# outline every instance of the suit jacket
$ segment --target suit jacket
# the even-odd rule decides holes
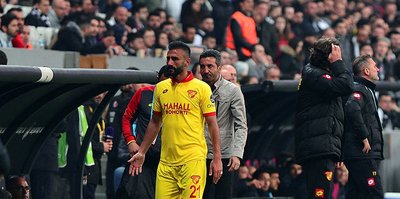
[[[245,103],[243,95],[239,87],[232,83],[224,79],[223,79],[221,75],[219,79],[215,85],[216,87],[212,93],[212,97],[215,101],[216,110],[217,114],[217,120],[220,132],[221,148],[221,158],[230,158],[231,156],[235,156],[241,158],[243,157],[244,149],[246,142],[248,129],[246,116]],[[206,125],[205,131],[208,148],[208,153],[207,158],[211,159],[213,158],[211,141],[208,129]]]

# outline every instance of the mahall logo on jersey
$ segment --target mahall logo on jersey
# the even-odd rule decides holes
[[[186,103],[180,103],[176,102],[174,103],[164,103],[163,107],[165,111],[166,114],[180,114],[187,115],[190,110],[190,104]]]

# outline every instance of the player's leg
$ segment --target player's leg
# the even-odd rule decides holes
[[[163,164],[160,162],[158,166],[156,180],[156,186],[155,191],[156,189],[155,198],[158,199],[163,199],[167,198],[172,199],[178,199],[181,191],[178,185],[177,178],[176,179],[177,172],[181,166],[175,167],[168,166]]]
[[[203,196],[206,180],[207,173],[206,164],[206,160],[197,160],[199,161],[194,161],[190,162],[187,164],[183,165],[179,173],[179,187],[181,188],[182,192],[181,196],[182,199],[197,198],[202,198]]]

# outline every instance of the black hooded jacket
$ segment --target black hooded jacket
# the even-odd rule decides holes
[[[341,154],[341,145],[344,128],[344,114],[342,102],[342,97],[347,96],[353,92],[353,79],[351,73],[341,60],[331,63],[330,69],[319,68],[310,64],[306,65],[303,71],[302,78],[299,85],[296,114],[295,131],[295,154],[296,160],[300,163],[311,159],[324,157],[339,161]]]
[[[345,128],[343,152],[344,160],[359,159],[383,159],[383,145],[382,126],[377,112],[378,104],[375,95],[375,84],[364,78],[355,76],[354,79],[354,92],[349,97],[346,103],[345,107],[346,123]],[[363,140],[367,137],[372,150],[367,153],[362,153],[363,145]]]

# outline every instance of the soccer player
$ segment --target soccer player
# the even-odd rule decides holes
[[[122,125],[123,135],[130,154],[133,155],[137,152],[142,141],[148,124],[150,120],[152,111],[152,102],[155,85],[151,85],[138,89],[135,93],[127,106],[122,118]],[[121,199],[130,198],[148,198],[150,199],[155,198],[155,187],[157,167],[160,160],[160,140],[158,137],[155,142],[151,146],[149,150],[146,154],[147,160],[142,166],[142,176],[131,176],[129,173],[130,164],[127,164],[123,173],[122,179],[115,198]],[[158,80],[161,81],[166,79],[167,65],[165,65],[158,71]],[[133,134],[132,124],[136,120],[135,135]]]
[[[153,115],[146,130],[145,137],[138,151],[129,161],[131,164],[129,171],[131,175],[137,175],[141,172],[146,153],[159,131],[162,123],[161,142],[161,156],[156,178],[156,199],[169,198],[202,198],[206,180],[206,161],[207,147],[204,132],[204,120],[208,125],[213,147],[214,158],[210,165],[210,172],[213,176],[213,182],[217,183],[222,174],[222,167],[219,134],[219,129],[217,123],[215,106],[211,98],[212,93],[210,87],[204,82],[193,77],[193,75],[187,68],[190,63],[190,48],[182,42],[171,42],[168,47],[167,60],[170,70],[171,78],[163,81],[157,84],[154,92],[153,107]]]

